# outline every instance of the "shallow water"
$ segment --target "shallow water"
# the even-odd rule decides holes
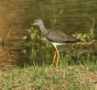
[[[53,0],[49,1],[43,0],[20,0],[12,1],[14,0],[10,0],[6,1],[1,1],[0,6],[0,38],[2,38],[7,43],[6,46],[2,46],[1,44],[0,54],[1,52],[0,59],[0,65],[1,69],[3,66],[10,66],[15,64],[19,64],[23,63],[25,58],[23,54],[21,53],[20,49],[14,46],[15,43],[21,40],[22,36],[28,34],[26,30],[31,27],[31,25],[35,19],[41,18],[43,20],[46,27],[47,28],[52,28],[60,30],[70,35],[75,32],[83,33],[87,33],[93,25],[93,18],[95,21],[95,25],[94,27],[95,31],[95,36],[97,39],[97,27],[96,23],[97,19],[97,12],[96,14],[97,8],[97,4],[96,0],[90,0],[86,1],[82,0],[72,0],[74,1],[68,0]],[[12,29],[10,34],[8,38],[7,36],[10,29]],[[38,29],[40,29],[36,26],[33,28]],[[41,56],[41,53],[39,53],[40,55],[38,56]]]

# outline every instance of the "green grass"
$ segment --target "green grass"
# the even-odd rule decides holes
[[[57,69],[54,67],[47,65],[43,64],[43,66],[35,65],[35,63],[34,62],[34,66],[26,65],[23,67],[16,66],[9,69],[7,69],[4,71],[0,71],[0,90],[97,90],[97,89],[94,88],[97,88],[97,65],[93,64],[83,65],[74,65],[68,66],[66,63],[65,68],[62,63],[61,61],[59,68]]]

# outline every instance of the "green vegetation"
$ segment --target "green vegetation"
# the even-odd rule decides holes
[[[23,37],[19,43],[15,44],[17,46],[20,48],[21,48],[22,52],[26,55],[27,61],[28,59],[30,63],[34,61],[33,60],[37,55],[37,53],[38,55],[40,51],[41,53],[41,58],[43,54],[44,55],[45,53],[45,56],[43,56],[45,59],[50,57],[50,54],[49,53],[52,48],[52,45],[48,43],[48,42],[45,37],[44,37],[41,35],[39,35],[38,31],[34,29],[33,28],[32,26],[31,29],[26,30],[30,33],[28,35]],[[51,53],[52,55],[52,50]]]
[[[5,71],[0,71],[0,90],[97,90],[97,65],[93,65],[95,64],[89,66],[77,65],[69,66],[65,66],[65,68],[60,65],[58,69],[52,67],[44,64],[43,66],[35,65],[34,66],[24,65],[24,67],[17,67],[17,66],[12,68]]]

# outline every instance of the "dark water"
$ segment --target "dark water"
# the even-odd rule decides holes
[[[23,54],[21,52],[19,48],[15,47],[14,46],[15,43],[21,40],[22,36],[26,35],[27,33],[27,31],[26,30],[31,27],[31,22],[32,24],[34,20],[39,18],[43,19],[46,28],[51,28],[58,29],[70,35],[75,32],[85,33],[89,32],[89,31],[93,24],[93,18],[95,21],[95,27],[94,25],[95,33],[95,37],[97,37],[97,22],[96,24],[97,18],[97,12],[96,14],[97,8],[97,1],[95,0],[50,0],[28,0],[10,0],[6,1],[0,0],[0,38],[2,38],[2,41],[4,41],[8,44],[6,46],[2,46],[1,44],[0,54],[1,52],[0,59],[0,65],[1,69],[3,67],[10,66],[15,64],[19,64],[23,63],[25,58]],[[11,32],[9,37],[7,39],[8,33],[11,28]],[[38,27],[34,27],[35,29],[39,29]],[[53,26],[52,24],[53,22]]]

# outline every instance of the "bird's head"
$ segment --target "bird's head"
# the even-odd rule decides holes
[[[44,23],[43,22],[41,19],[38,19],[34,21],[33,25],[38,25],[38,26]]]

